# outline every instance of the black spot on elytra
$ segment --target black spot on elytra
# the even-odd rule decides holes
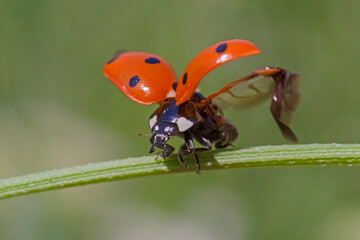
[[[176,83],[173,83],[172,86],[174,91],[176,91],[178,85],[177,81]]]
[[[125,50],[120,50],[116,51],[113,55],[113,57],[106,63],[109,64],[113,62],[113,61],[117,59],[120,55],[126,52]]]
[[[138,83],[140,80],[140,78],[136,75],[132,77],[129,82],[129,86],[131,87],[135,87]]]
[[[151,58],[147,58],[145,61],[146,63],[151,64],[155,64],[160,63],[160,60],[159,59],[154,57],[149,57]]]
[[[187,73],[184,73],[182,80],[183,85],[185,85],[187,81]]]
[[[227,43],[222,43],[224,44],[219,44],[221,45],[217,46],[216,51],[217,53],[221,53],[224,52],[227,48]]]

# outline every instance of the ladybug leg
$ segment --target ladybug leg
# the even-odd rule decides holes
[[[228,139],[229,139],[228,133],[224,131],[220,131],[219,134],[220,139],[218,141],[215,145],[216,148],[224,148],[228,146],[230,146],[228,145],[232,143],[228,143]]]
[[[162,149],[163,151],[161,155],[162,155],[163,159],[167,158],[173,153],[174,149],[175,148],[170,145],[166,144],[154,144],[151,149],[156,146],[158,148]],[[150,153],[154,152],[156,150],[154,149],[155,150],[150,150]],[[158,155],[155,160],[157,160],[159,157],[159,155]]]
[[[188,168],[188,167],[184,161],[183,156],[189,155],[190,154],[188,150],[186,145],[184,144],[183,144],[180,149],[178,153],[178,160],[180,163],[184,168]]]
[[[236,127],[230,123],[227,123],[220,127],[219,135],[219,139],[217,143],[215,145],[216,148],[224,148],[228,146],[230,146],[234,147],[235,146],[231,143],[237,138],[238,134]]]
[[[171,146],[167,144],[164,144],[163,147],[164,151],[163,152],[163,157],[164,159],[169,157],[173,152],[174,151],[174,147]]]
[[[197,172],[198,174],[201,168],[199,159],[197,153],[202,152],[206,152],[211,150],[212,148],[212,144],[210,140],[200,135],[193,135],[196,140],[202,145],[205,147],[203,148],[198,148],[194,149],[194,156],[197,167],[198,166]]]
[[[185,144],[182,145],[178,153],[178,159],[180,163],[181,163],[184,168],[188,168],[188,167],[185,162],[184,163],[183,156],[185,156],[190,155],[194,150],[194,145],[193,140],[190,134],[186,133],[184,133]]]
[[[194,150],[194,143],[192,138],[190,134],[186,133],[185,135],[184,133],[185,143],[185,144],[190,155]]]

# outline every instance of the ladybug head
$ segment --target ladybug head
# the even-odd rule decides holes
[[[152,146],[149,152],[151,153],[155,151],[155,146],[160,148],[164,148],[164,146],[169,139],[177,135],[179,132],[177,125],[175,123],[167,122],[157,122],[152,128],[152,132],[150,140],[153,145]]]

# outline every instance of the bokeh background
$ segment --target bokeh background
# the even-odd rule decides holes
[[[16,1],[4,0],[0,4],[0,178],[114,159],[146,155],[150,146],[148,137],[138,137],[137,133],[148,133],[148,118],[157,106],[143,106],[128,99],[102,74],[103,65],[117,49],[123,49],[152,52],[165,58],[171,63],[179,76],[193,57],[205,48],[219,41],[235,38],[247,39],[257,44],[264,53],[229,63],[209,74],[199,86],[205,95],[213,93],[225,84],[258,68],[266,66],[280,66],[301,74],[303,99],[296,116],[293,128],[302,143],[354,143],[360,140],[360,113],[358,105],[360,97],[359,48],[360,26],[359,1],[313,0],[296,1],[226,0],[171,1],[111,0]],[[160,176],[74,188],[19,197],[0,202],[0,239],[213,239],[360,239],[360,168],[338,167],[298,167],[242,169]],[[241,135],[235,146],[242,148],[253,146],[285,143],[269,112],[269,102],[253,109],[241,112],[230,109],[225,113],[238,127]]]

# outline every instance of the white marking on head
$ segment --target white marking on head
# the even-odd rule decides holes
[[[180,117],[177,122],[176,122],[180,132],[184,132],[185,131],[191,127],[193,126],[193,122],[192,122],[188,120],[184,117]]]
[[[167,127],[165,127],[164,131],[167,132],[169,132],[170,128],[168,125]]]
[[[154,130],[157,131],[159,130],[159,126],[157,125],[156,125]]]
[[[167,136],[163,134],[156,134],[156,137],[162,137],[167,138]]]
[[[172,89],[171,89],[166,96],[168,98],[172,98],[176,96],[176,94],[174,90]]]
[[[157,116],[155,115],[149,120],[149,125],[151,129],[155,124],[157,121]]]

